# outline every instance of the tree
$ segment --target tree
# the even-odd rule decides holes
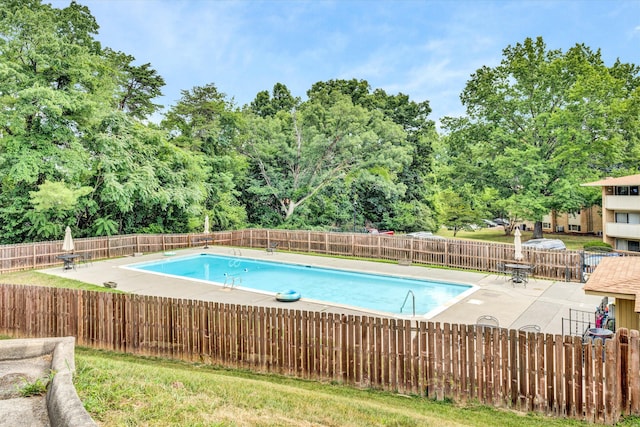
[[[88,143],[88,148],[91,152],[91,174],[88,182],[93,188],[92,198],[86,202],[83,219],[86,228],[111,232],[112,226],[107,220],[117,222],[119,233],[129,233],[142,231],[163,232],[188,229],[189,218],[201,212],[206,193],[204,183],[205,176],[201,157],[168,142],[164,131],[148,127],[119,111],[115,111],[110,115],[105,117]]]
[[[595,179],[608,168],[621,162],[633,141],[625,137],[619,124],[626,119],[627,114],[619,108],[628,98],[629,92],[624,86],[636,78],[605,67],[599,52],[595,52],[583,45],[577,45],[563,53],[559,50],[547,50],[542,39],[528,39],[504,50],[502,63],[495,68],[483,67],[475,72],[460,95],[469,119],[450,120],[446,123],[452,141],[459,145],[455,150],[453,163],[481,179],[475,185],[494,187],[513,210],[518,209],[523,218],[535,221],[534,237],[541,237],[541,217],[551,211],[566,212],[581,209],[589,199],[588,190],[580,187],[580,183]],[[629,70],[637,77],[637,70],[632,66]]]
[[[410,160],[404,145],[403,133],[400,127],[384,119],[383,115],[355,105],[344,95],[334,94],[331,102],[326,103],[311,100],[290,112],[281,111],[273,117],[250,116],[242,150],[251,161],[252,171],[251,183],[246,191],[267,205],[281,217],[282,221],[288,221],[297,210],[324,189],[341,179],[367,169],[372,173],[392,183],[398,171]]]
[[[140,119],[144,119],[163,108],[162,105],[153,103],[152,100],[157,97],[162,96],[161,88],[165,85],[164,79],[152,68],[150,62],[139,66],[133,65],[134,57],[120,52],[115,52],[108,48],[104,50],[104,55],[112,68],[109,73],[115,78],[116,93],[114,99],[116,108],[129,114],[133,117]]]
[[[315,83],[307,93],[309,99],[321,103],[330,103],[334,94],[341,94],[349,97],[354,105],[358,105],[370,111],[378,111],[388,120],[400,125],[405,133],[405,146],[410,150],[411,164],[403,168],[394,179],[403,188],[400,196],[392,200],[385,196],[385,203],[381,204],[372,200],[371,210],[365,206],[366,213],[377,221],[382,221],[382,226],[405,230],[425,229],[424,220],[410,221],[411,216],[406,214],[406,209],[395,209],[400,206],[414,205],[412,209],[431,215],[427,222],[431,228],[435,225],[434,198],[436,191],[433,181],[433,145],[438,138],[433,121],[427,117],[432,112],[428,101],[418,102],[410,100],[409,96],[401,93],[392,96],[381,89],[373,90],[366,80],[350,79],[352,80],[333,80]],[[358,194],[364,201],[371,199],[366,194]],[[393,218],[395,214],[402,215],[403,220]]]
[[[239,189],[246,177],[247,162],[244,156],[238,152],[238,140],[243,124],[243,115],[235,107],[232,100],[228,100],[225,94],[218,91],[214,83],[203,86],[197,86],[188,91],[183,91],[181,98],[175,106],[170,109],[160,126],[170,132],[172,143],[189,150],[202,156],[207,193],[201,216],[209,214],[212,228],[217,229],[239,228],[246,224],[246,214],[245,209],[239,199],[240,193]]]
[[[249,111],[261,117],[274,117],[279,111],[290,112],[300,104],[300,98],[294,98],[287,87],[281,83],[276,83],[273,88],[271,97],[268,91],[263,91],[259,92],[249,106]]]
[[[31,211],[30,192],[34,192],[47,181],[66,184],[70,189],[79,187],[88,170],[89,157],[83,146],[82,137],[94,122],[94,113],[109,101],[93,90],[103,85],[99,77],[92,72],[96,63],[100,63],[99,45],[92,40],[98,26],[86,7],[73,3],[62,11],[36,1],[1,1],[0,26],[0,121],[0,174],[3,178],[0,188],[0,205],[1,241],[6,242],[22,241],[29,237],[53,236],[51,227],[40,225],[59,220],[52,210]]]

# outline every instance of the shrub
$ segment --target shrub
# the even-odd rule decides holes
[[[602,241],[595,240],[597,241],[590,241],[585,243],[584,245],[584,249],[587,250],[606,251],[608,252],[612,250],[612,246],[609,244]]]

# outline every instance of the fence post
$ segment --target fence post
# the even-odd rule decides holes
[[[628,413],[630,404],[629,397],[629,357],[629,331],[625,328],[620,328],[615,335],[616,342],[618,347],[617,356],[618,371],[617,390],[619,404],[618,409],[618,414],[624,414]],[[636,364],[636,371],[639,368]]]
[[[630,392],[629,401],[629,415],[640,415],[640,370],[636,367],[640,366],[640,346],[639,331],[635,330],[631,330],[630,333],[628,349],[629,367],[628,371],[629,375],[629,380],[628,380]]]
[[[619,401],[620,395],[618,387],[619,375],[618,358],[619,344],[617,338],[608,340],[605,344],[605,380],[604,409],[605,423],[614,424],[618,421],[620,403]]]

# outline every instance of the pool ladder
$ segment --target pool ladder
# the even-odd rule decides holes
[[[400,310],[400,312],[401,314],[405,306],[410,294],[412,297],[413,315],[415,318],[415,295],[412,290],[409,290],[406,295],[404,302]]]
[[[231,289],[238,285],[242,285],[242,278],[241,276],[225,274],[225,280],[223,286],[223,288],[231,288]]]

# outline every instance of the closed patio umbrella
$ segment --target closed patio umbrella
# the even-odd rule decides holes
[[[515,250],[514,259],[517,260],[522,260],[524,257],[522,251],[522,246],[520,229],[516,227],[515,231],[514,236],[514,242]]]
[[[205,216],[204,225],[204,232],[205,234],[209,234],[210,233],[209,226],[209,215]]]
[[[68,226],[67,226],[65,231],[65,235],[63,244],[62,248],[64,252],[65,251],[70,252],[74,250],[74,244],[72,236],[70,227]]]

